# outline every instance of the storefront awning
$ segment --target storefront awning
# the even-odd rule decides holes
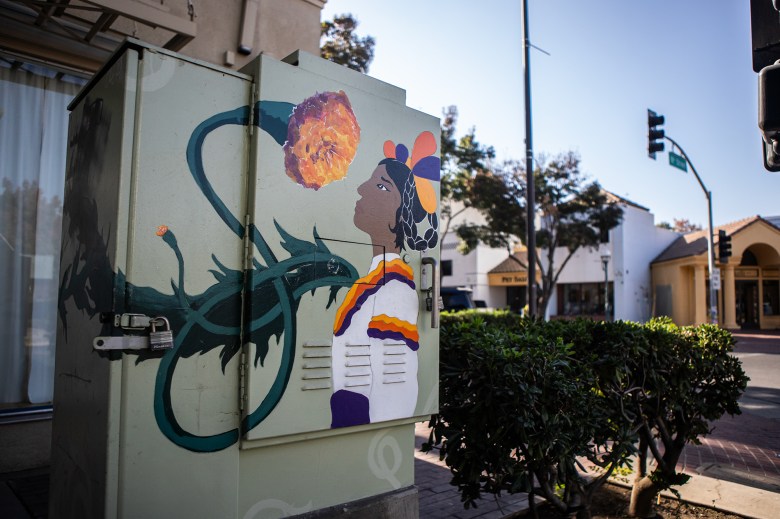
[[[512,254],[488,272],[488,284],[491,286],[528,286],[527,259],[527,252],[517,252]]]

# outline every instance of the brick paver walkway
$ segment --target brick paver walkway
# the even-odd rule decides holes
[[[439,460],[439,455],[437,449],[427,454],[420,452],[420,447],[428,438],[429,430],[425,421],[416,425],[415,476],[415,482],[419,491],[419,510],[421,519],[453,518],[464,519],[468,518],[495,519],[514,516],[516,513],[528,511],[528,502],[526,494],[503,495],[497,502],[492,496],[487,496],[478,502],[478,508],[464,509],[460,496],[455,487],[449,484],[451,474],[445,463]]]
[[[761,479],[780,488],[780,420],[762,416],[744,407],[742,414],[732,417],[727,415],[712,424],[713,433],[702,439],[702,445],[687,445],[678,468],[693,474],[702,473],[716,477],[716,474],[707,474],[707,470],[701,471],[714,464],[727,469],[736,475],[743,473],[751,479]],[[739,331],[734,333],[737,343],[735,350],[738,353],[747,353],[780,354],[780,333],[764,331],[753,333]],[[766,401],[766,406],[777,408],[778,404],[775,397],[769,396]],[[762,397],[755,394],[749,381],[745,396]]]
[[[756,476],[772,479],[780,486],[780,449],[780,422],[743,412],[743,414],[732,417],[727,416],[715,423],[713,433],[703,439],[701,445],[687,445],[684,451],[681,468],[692,473],[696,473],[696,469],[713,463],[743,471]]]

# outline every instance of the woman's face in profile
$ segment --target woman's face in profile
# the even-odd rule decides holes
[[[354,223],[356,227],[370,235],[374,244],[387,246],[393,244],[391,248],[394,249],[395,235],[393,231],[397,223],[397,213],[402,201],[402,196],[399,189],[391,179],[387,172],[385,165],[379,165],[366,182],[359,186],[357,192],[361,197],[357,202],[355,208]]]

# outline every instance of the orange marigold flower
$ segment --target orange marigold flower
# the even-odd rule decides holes
[[[305,100],[294,108],[288,124],[287,140],[284,145],[286,174],[300,185],[317,190],[333,181],[344,178],[356,152],[360,137],[360,129],[348,98],[343,91],[319,93]]]
[[[165,225],[161,225],[157,227],[156,235],[161,237],[166,233],[168,232],[169,228]]]

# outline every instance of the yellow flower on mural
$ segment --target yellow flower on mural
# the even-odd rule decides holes
[[[319,93],[305,100],[294,108],[288,124],[287,139],[283,147],[285,156],[285,167],[287,175],[302,186],[317,190],[333,181],[342,179],[346,176],[348,168],[354,158],[360,138],[360,129],[348,98],[343,91]]]

